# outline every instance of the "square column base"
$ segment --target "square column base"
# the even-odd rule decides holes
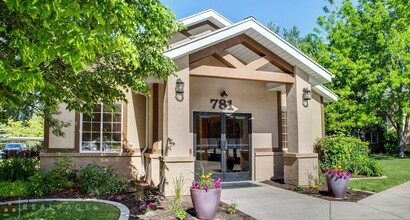
[[[161,192],[165,196],[173,196],[174,192],[174,180],[179,178],[181,174],[184,178],[184,185],[182,189],[184,189],[183,194],[188,196],[190,192],[189,189],[194,179],[194,165],[195,157],[171,157],[167,156],[165,157],[160,157],[160,181],[159,188]]]
[[[160,164],[159,157],[162,155],[158,154],[155,154],[145,153],[145,167],[146,171],[145,176],[145,180],[151,185],[158,186],[160,182]]]
[[[261,180],[278,179],[282,179],[283,177],[283,153],[281,152],[273,152],[271,148],[270,151],[265,151],[255,150],[254,157],[254,177],[253,179],[257,181]]]
[[[305,186],[309,185],[314,182],[318,179],[318,153],[283,153],[284,163],[284,182],[288,184]]]

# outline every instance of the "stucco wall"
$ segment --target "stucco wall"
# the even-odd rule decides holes
[[[197,77],[190,77],[190,133],[193,133],[193,111],[210,112],[222,112],[219,108],[212,109],[212,104],[210,103],[210,99],[221,99],[220,93],[225,90],[228,95],[224,100],[232,100],[233,106],[239,109],[234,113],[251,113],[253,118],[252,123],[252,148],[278,148],[277,97],[277,93],[266,91],[264,82],[238,80]]]
[[[141,95],[135,94],[129,91],[126,95],[128,102],[127,104],[124,104],[123,119],[123,123],[124,141],[130,149],[134,151],[138,151],[145,146],[145,97]],[[58,137],[52,134],[51,130],[50,128],[49,143],[49,149],[74,149],[76,144],[75,141],[76,132],[80,132],[75,130],[75,124],[81,122],[76,122],[75,111],[68,111],[66,108],[66,104],[62,104],[58,107],[61,114],[53,116],[55,119],[72,123],[69,127],[62,129],[65,134],[65,137]]]
[[[163,100],[164,111],[163,115],[163,147],[165,147],[164,151],[166,156],[174,156],[185,157],[192,156],[193,152],[192,150],[193,138],[192,133],[189,132],[190,124],[189,104],[190,96],[190,92],[189,61],[188,56],[185,56],[174,61],[178,68],[177,77],[173,76],[170,76],[165,86],[165,94]],[[179,77],[185,83],[184,96],[184,100],[178,101],[175,97],[175,89],[176,81]]]
[[[322,138],[323,130],[322,132],[323,127],[322,122],[322,111],[321,96],[316,93],[312,91],[312,98],[309,102],[309,106],[307,106],[311,109],[312,125],[312,129],[311,127],[312,133],[312,140],[311,140],[314,144],[318,138]]]
[[[307,88],[312,91],[309,81],[309,76],[304,72],[298,68],[295,68],[295,84],[289,85],[286,86],[286,100],[288,120],[287,118],[288,126],[288,144],[289,152],[302,153],[313,153],[313,145],[316,139],[322,135],[322,125],[321,114],[320,99],[317,94],[312,93],[313,98],[305,103],[303,100],[303,89]]]
[[[146,109],[145,105],[146,99],[145,101],[145,96],[137,94],[129,93],[127,95],[128,102],[127,107],[127,113],[123,119],[127,126],[126,131],[127,146],[131,149],[138,151],[145,147],[145,142],[146,136],[145,138],[146,129],[145,131]]]
[[[65,137],[58,137],[52,134],[52,128],[50,128],[49,144],[49,148],[66,149],[74,149],[75,145],[75,112],[66,110],[66,104],[63,104],[59,106],[59,111],[62,113],[58,115],[54,115],[53,118],[62,121],[66,122],[70,122],[70,126],[66,128],[61,129],[65,133]]]

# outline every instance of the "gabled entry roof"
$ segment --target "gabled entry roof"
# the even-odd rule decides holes
[[[232,25],[233,23],[215,11],[211,9],[209,9],[202,12],[193,15],[182,19],[178,21],[188,27],[200,23],[204,21],[209,21],[211,22],[220,28],[221,28]]]
[[[207,20],[222,28],[219,29],[178,45],[173,46],[170,50],[165,51],[165,55],[172,59],[176,59],[188,55],[237,36],[244,34],[248,36],[293,66],[297,66],[309,75],[309,81],[313,86],[331,82],[333,76],[330,72],[289,43],[251,17],[237,23],[233,24],[228,20],[212,10],[207,10],[198,14],[179,20],[186,25],[190,26],[203,21]]]
[[[176,59],[186,55],[191,54],[229,39],[245,34],[293,66],[297,66],[309,75],[309,81],[312,86],[312,90],[322,96],[325,102],[330,102],[337,101],[337,95],[321,84],[332,82],[333,74],[289,43],[251,17],[234,24],[223,16],[211,9],[207,10],[179,20],[182,23],[189,28],[189,27],[197,25],[203,22],[210,22],[220,29],[216,30],[185,42],[174,46],[170,49],[165,51],[165,55],[172,59]]]

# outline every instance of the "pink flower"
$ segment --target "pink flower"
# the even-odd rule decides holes
[[[192,182],[191,189],[206,190],[206,191],[218,188],[221,188],[221,184],[222,178],[211,178],[212,174],[213,173],[208,173],[207,175],[203,174],[201,175],[203,176],[199,176],[200,178],[199,180],[195,181]]]
[[[197,182],[192,182],[192,184],[191,188],[194,189],[196,188],[199,189],[199,183]]]

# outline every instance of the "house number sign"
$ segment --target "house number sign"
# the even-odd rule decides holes
[[[216,109],[217,107],[222,110],[227,108],[228,107],[232,106],[232,100],[218,99],[210,99],[210,103],[212,104],[212,109]]]

